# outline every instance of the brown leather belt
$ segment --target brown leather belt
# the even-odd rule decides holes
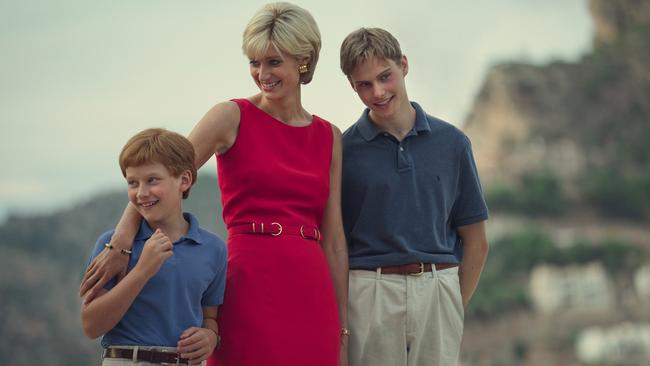
[[[318,241],[322,239],[322,237],[318,227],[307,225],[301,225],[297,226],[285,225],[275,222],[252,222],[249,223],[233,226],[227,229],[229,234],[251,234],[276,236],[285,235],[290,235],[299,236],[303,238]]]
[[[137,362],[145,362],[158,363],[162,365],[181,365],[188,364],[189,360],[181,358],[178,353],[150,350],[144,350],[138,349],[137,354]],[[111,347],[104,350],[103,358],[117,358],[133,360],[134,349],[116,348]]]
[[[391,274],[414,275],[421,275],[426,272],[431,272],[434,267],[437,271],[455,267],[459,265],[458,263],[437,263],[432,265],[431,263],[411,263],[402,265],[380,267],[381,273],[384,274]],[[375,269],[363,269],[370,271],[377,271],[376,267]]]

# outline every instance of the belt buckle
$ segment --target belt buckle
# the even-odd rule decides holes
[[[313,239],[317,241],[319,241],[321,236],[320,233],[320,232],[317,227],[313,227],[314,232],[313,237],[307,237],[305,234],[305,230],[304,232],[305,227],[306,226],[302,225],[300,227],[300,233],[303,239]]]
[[[107,358],[118,358],[118,348],[110,347],[105,349],[104,349],[102,353],[102,359]]]
[[[278,227],[278,231],[276,233],[270,232],[270,234],[274,236],[278,236],[282,233],[283,229],[282,225],[276,222],[272,222],[271,225],[271,226],[276,225]]]
[[[270,231],[266,232],[265,233],[264,226],[264,222],[260,223],[260,228],[256,230],[256,224],[255,222],[251,222],[252,230],[251,232],[257,234],[269,234],[273,236],[278,236],[282,233],[283,229],[282,225],[276,222],[272,222],[270,225],[273,227],[277,227],[277,232]]]
[[[420,269],[419,272],[411,273],[409,273],[409,275],[417,277],[422,276],[420,275],[424,274],[424,264],[425,263],[421,262],[419,264]]]
[[[160,362],[160,365],[167,366],[173,366],[171,365],[179,366],[180,364],[180,358],[181,360],[180,354],[176,353],[174,357],[175,357],[175,363]]]

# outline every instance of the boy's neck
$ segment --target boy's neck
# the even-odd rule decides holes
[[[187,234],[189,227],[189,222],[186,220],[181,211],[176,214],[167,218],[161,222],[147,222],[152,230],[160,229],[173,243],[179,240],[183,235]]]
[[[369,116],[373,122],[379,129],[389,133],[395,137],[400,141],[404,139],[413,128],[415,124],[416,117],[416,113],[415,109],[406,98],[406,102],[393,115],[388,118],[384,119],[373,114],[372,110],[370,111]]]

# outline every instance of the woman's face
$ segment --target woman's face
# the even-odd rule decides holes
[[[266,52],[258,58],[254,58],[250,60],[250,69],[251,75],[256,84],[260,89],[264,98],[269,99],[281,99],[299,92],[300,86],[300,75],[298,69],[299,65],[296,59],[290,55],[280,51],[275,47],[271,45]]]

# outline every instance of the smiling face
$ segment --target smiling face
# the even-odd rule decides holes
[[[370,117],[377,122],[389,122],[410,106],[406,91],[404,79],[408,71],[408,63],[406,57],[402,56],[401,61],[398,65],[394,60],[372,57],[356,66],[349,76],[349,80],[353,88],[363,102],[370,110]]]
[[[261,90],[263,98],[270,99],[279,99],[293,96],[299,93],[300,89],[300,84],[299,63],[294,57],[286,53],[280,51],[271,44],[263,55],[250,59],[250,72],[253,79],[256,84]]]
[[[178,177],[174,177],[164,165],[156,162],[132,167],[126,167],[126,179],[128,186],[128,196],[129,200],[143,217],[153,227],[165,226],[182,215],[182,207],[181,203],[183,194],[191,185],[190,171],[185,171]]]

